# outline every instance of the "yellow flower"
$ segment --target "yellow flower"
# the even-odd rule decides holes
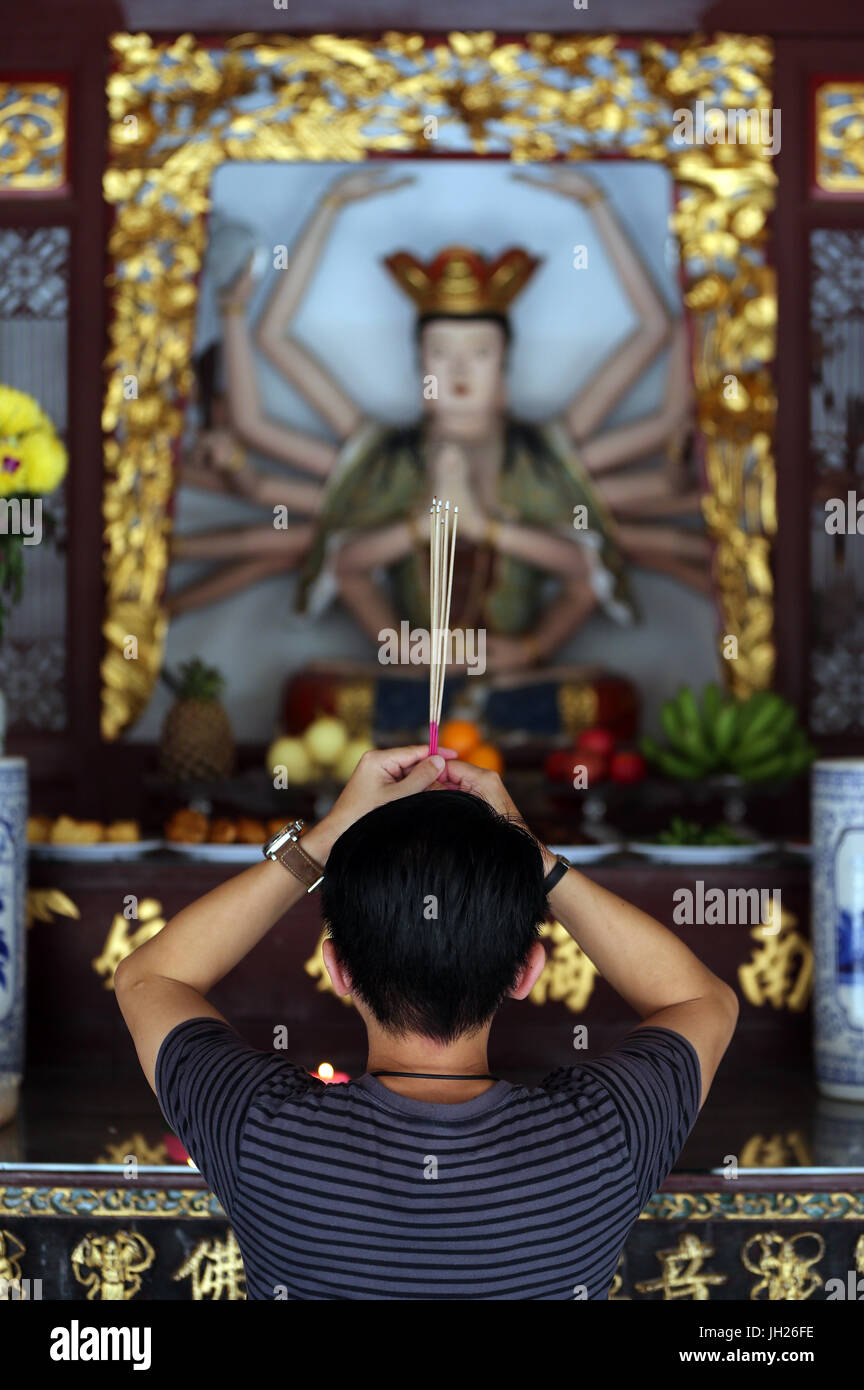
[[[5,495],[26,490],[24,461],[22,451],[16,446],[0,438],[0,495]]]
[[[52,492],[62,480],[66,472],[67,460],[66,448],[50,428],[32,432],[20,441],[17,452],[23,463],[23,481],[18,489],[33,493],[43,494]]]
[[[0,384],[0,442],[6,437],[19,436],[35,429],[44,429],[48,424],[47,419],[36,401],[26,393]]]
[[[55,489],[66,473],[67,457],[65,447],[57,436],[51,422],[31,395],[0,384],[0,496],[18,492],[47,493]]]

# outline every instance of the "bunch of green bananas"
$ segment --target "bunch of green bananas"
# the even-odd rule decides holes
[[[715,683],[706,686],[699,704],[691,687],[682,687],[674,700],[667,700],[662,707],[662,720],[666,746],[647,736],[640,744],[645,757],[672,778],[694,780],[716,773],[736,774],[746,781],[760,782],[790,779],[806,771],[816,754],[799,723],[796,708],[776,692],[759,692],[744,700],[724,697]]]
[[[724,822],[709,828],[703,827],[697,823],[686,821],[677,816],[672,818],[668,829],[656,835],[656,841],[663,844],[689,846],[734,846],[746,844],[745,838]]]

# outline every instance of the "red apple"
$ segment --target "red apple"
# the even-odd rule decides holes
[[[637,783],[644,779],[647,770],[645,761],[640,753],[629,751],[619,751],[612,754],[609,766],[609,773],[614,782],[622,784],[632,784]]]
[[[569,754],[570,762],[569,777],[576,790],[589,789],[608,778],[608,760],[606,756],[598,751],[584,748],[576,748]],[[576,782],[577,772],[579,780]]]
[[[571,749],[562,749],[553,752],[545,759],[544,768],[547,778],[554,782],[565,782],[570,780],[572,774],[571,769],[576,756],[575,752]]]
[[[599,726],[583,730],[579,735],[577,741],[577,748],[581,751],[597,753],[607,758],[612,754],[616,740],[614,734],[607,729]]]

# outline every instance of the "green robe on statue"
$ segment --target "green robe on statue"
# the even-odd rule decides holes
[[[496,510],[499,518],[568,536],[592,549],[592,583],[602,609],[621,623],[632,623],[637,616],[620,553],[609,535],[608,513],[578,461],[564,428],[555,423],[538,425],[509,418],[505,421],[504,452]],[[315,608],[331,547],[359,533],[403,521],[432,503],[423,451],[423,426],[389,427],[367,423],[347,442],[320,514],[317,534],[299,576],[297,606],[300,612]],[[497,552],[474,612],[461,615],[454,601],[452,626],[483,626],[493,635],[516,636],[533,633],[549,598],[543,593],[550,574],[525,561]],[[413,627],[425,628],[429,624],[428,548],[418,547],[388,570],[398,619],[407,619]],[[579,515],[580,527],[574,528],[574,509],[585,508]]]

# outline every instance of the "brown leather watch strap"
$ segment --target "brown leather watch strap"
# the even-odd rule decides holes
[[[297,841],[289,841],[275,853],[275,857],[280,863],[300,880],[308,892],[318,885],[323,877],[324,871],[323,867],[308,854]]]

